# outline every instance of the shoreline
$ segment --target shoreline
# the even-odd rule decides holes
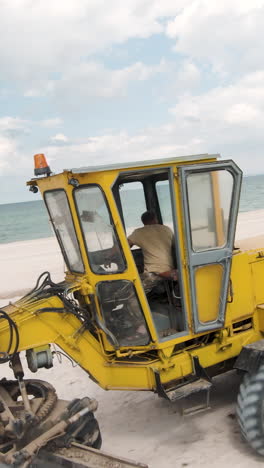
[[[2,246],[10,246],[19,247],[22,245],[20,244],[25,245],[38,242],[46,241],[50,241],[51,239],[55,239],[56,243],[57,241],[57,240],[54,234],[49,237],[41,237],[32,239],[18,240],[10,242],[2,243],[0,243],[0,250]]]
[[[15,242],[7,244],[0,244],[0,263],[3,274],[1,279],[0,300],[2,307],[4,300],[10,300],[16,297],[23,295],[34,287],[40,274],[45,271],[49,271],[55,283],[64,280],[65,269],[63,259],[56,237],[39,239]]]
[[[264,236],[264,208],[256,210],[248,211],[242,211],[238,213],[237,226],[236,237],[235,235],[236,240],[260,235],[262,232]],[[53,239],[57,240],[55,234],[51,232],[51,235],[47,237],[41,237],[30,239],[18,240],[10,242],[0,242],[0,250],[4,246],[8,247],[9,246],[19,247],[21,243],[25,244],[46,241]],[[134,230],[136,227],[128,227],[129,232]],[[245,232],[249,233],[246,236]],[[259,223],[261,223],[261,230]]]
[[[237,225],[235,240],[245,239],[251,237],[255,237],[264,234],[264,207],[263,209],[248,211],[238,212]],[[25,245],[44,242],[53,241],[57,242],[56,235],[51,233],[50,237],[41,237],[30,239],[18,240],[10,242],[6,242],[0,243],[0,248],[1,250],[5,245],[8,249],[9,246],[17,247],[21,247],[21,244]],[[136,228],[134,227],[128,227],[128,231],[131,232]]]
[[[4,244],[0,244],[0,263],[2,272],[4,272],[1,283],[0,298],[0,306],[10,300],[17,299],[29,291],[35,286],[37,279],[42,272],[49,271],[55,283],[64,280],[65,272],[65,266],[58,242],[54,234],[50,237],[19,241]],[[247,212],[239,213],[235,241],[235,247],[245,250],[251,250],[259,247],[264,249],[264,209]]]

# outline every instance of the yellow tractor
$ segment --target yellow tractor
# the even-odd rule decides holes
[[[41,192],[66,265],[65,281],[58,284],[53,282],[48,272],[43,273],[32,291],[18,301],[3,308],[0,317],[0,340],[1,362],[9,361],[17,380],[0,382],[0,459],[6,463],[26,462],[53,437],[58,447],[67,446],[67,441],[97,449],[101,447],[101,435],[93,413],[96,405],[93,400],[78,401],[62,408],[52,420],[55,394],[49,383],[24,379],[19,353],[25,350],[28,368],[35,373],[40,367],[52,367],[51,343],[55,344],[84,370],[95,383],[108,390],[149,390],[170,401],[178,401],[191,394],[202,391],[205,395],[204,407],[208,407],[213,377],[234,368],[244,374],[238,397],[237,414],[242,433],[251,446],[264,456],[264,422],[263,413],[264,381],[264,287],[264,248],[243,252],[234,245],[242,172],[232,160],[221,160],[218,155],[205,155],[77,168],[53,175],[43,155],[35,155],[35,177],[27,183],[32,193]],[[145,292],[140,278],[145,266],[141,248],[129,248],[128,235],[141,225],[140,216],[146,209],[155,212],[159,223],[171,227],[174,237],[172,253],[177,276],[169,274],[161,278],[151,291]],[[63,423],[63,429],[54,430]]]

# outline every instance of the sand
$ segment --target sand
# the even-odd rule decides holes
[[[217,377],[211,399],[211,410],[191,416],[183,417],[177,412],[177,406],[166,401],[149,392],[106,392],[91,381],[82,369],[73,366],[65,357],[60,364],[55,357],[54,367],[49,370],[40,370],[36,377],[49,381],[55,386],[60,397],[70,399],[87,395],[96,398],[100,404],[97,415],[103,438],[103,448],[117,454],[149,464],[149,468],[212,467],[218,468],[227,467],[253,468],[263,466],[264,459],[255,455],[241,439],[238,427],[234,416],[236,397],[239,385],[239,377],[233,372]],[[39,274],[46,270],[50,271],[55,282],[64,278],[64,266],[56,239],[45,239],[0,245],[1,275],[0,306],[15,300],[34,285]],[[239,214],[236,241],[236,245],[242,248],[264,247],[264,210]],[[1,376],[11,377],[11,372],[7,365],[1,365]],[[201,400],[202,395],[190,398],[190,404],[194,404]],[[25,369],[27,377],[35,378],[36,375]]]

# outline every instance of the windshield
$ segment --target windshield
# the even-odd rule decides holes
[[[104,196],[99,186],[90,185],[88,186],[81,186],[74,190],[74,194],[76,202],[88,255],[89,261],[92,271],[98,274],[105,274],[121,272],[125,270],[126,266],[124,259],[112,219],[110,216],[108,207]]]
[[[227,242],[229,221],[230,217],[234,180],[232,174],[226,170],[220,170],[216,171],[211,171],[196,173],[191,173],[187,175],[188,203],[191,229],[192,245],[193,251],[201,251],[210,249],[223,247]]]
[[[66,194],[63,190],[56,190],[54,191],[45,192],[44,198],[46,203],[52,224],[63,254],[66,264],[70,271],[84,273],[84,266],[82,260],[78,242],[76,235],[70,210]]]

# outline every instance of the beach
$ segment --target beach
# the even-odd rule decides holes
[[[147,463],[150,468],[207,467],[223,468],[222,465],[243,468],[263,466],[263,458],[256,456],[242,440],[235,418],[235,403],[240,380],[234,371],[216,378],[212,393],[210,410],[188,417],[183,417],[179,414],[175,405],[160,398],[150,392],[124,392],[104,391],[91,381],[82,369],[73,366],[67,358],[63,358],[61,364],[55,356],[53,369],[38,371],[37,378],[50,381],[56,387],[59,397],[67,399],[88,396],[96,398],[99,403],[97,415],[103,438],[103,448],[115,454]],[[52,279],[57,282],[64,278],[64,264],[55,238],[51,238],[0,244],[1,274],[0,306],[4,306],[10,301],[15,301],[35,285],[38,275],[44,271],[50,271]],[[264,210],[239,213],[235,246],[244,249],[264,246]],[[1,377],[13,377],[7,365],[2,365]],[[25,368],[26,377],[35,378],[37,374],[32,374]],[[191,402],[201,401],[197,395]]]

